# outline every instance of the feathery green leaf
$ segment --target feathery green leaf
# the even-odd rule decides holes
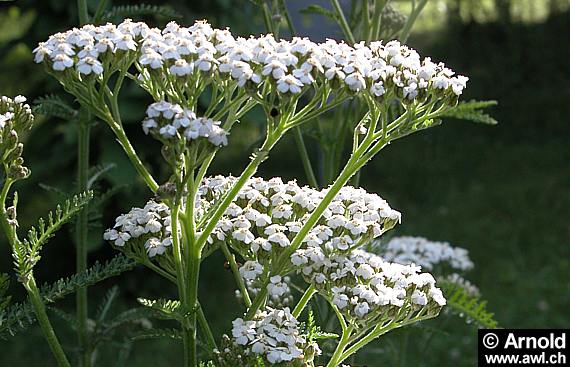
[[[479,296],[470,294],[464,287],[456,283],[448,281],[439,281],[438,284],[442,290],[447,300],[447,305],[448,309],[469,321],[474,323],[480,327],[492,329],[498,327],[498,323],[493,319],[494,313],[487,311],[487,301],[481,299]]]
[[[482,101],[470,100],[472,101],[460,102],[453,108],[446,112],[442,113],[439,117],[447,117],[471,121],[473,122],[494,125],[495,125],[499,122],[481,110],[497,105],[497,101],[492,100],[486,101]]]
[[[161,6],[145,4],[139,4],[135,5],[125,5],[112,7],[111,9],[103,13],[100,19],[93,20],[98,23],[102,23],[119,19],[130,18],[135,18],[143,16],[151,16],[169,18],[169,19],[176,18],[181,18],[181,14],[176,11],[172,8],[168,6]]]
[[[78,289],[90,286],[111,277],[116,276],[126,271],[133,269],[136,265],[134,261],[121,254],[115,257],[104,264],[98,262],[86,271],[79,274],[75,274],[68,278],[61,279],[50,285],[45,285],[39,290],[45,303],[52,303],[70,294],[75,293]],[[0,324],[0,339],[4,339],[25,329],[35,322],[35,317],[32,306],[29,300],[24,302],[13,305],[6,310],[5,317]]]
[[[72,107],[64,100],[58,95],[53,94],[49,95],[35,99],[33,103],[33,112],[36,114],[42,114],[51,117],[55,117],[60,118],[64,120],[72,120],[76,118],[79,112]]]
[[[175,329],[167,328],[165,329],[154,329],[140,332],[132,336],[131,336],[130,340],[134,341],[139,340],[151,339],[162,338],[168,338],[180,340],[183,338],[179,330]]]

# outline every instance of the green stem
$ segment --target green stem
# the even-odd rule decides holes
[[[78,289],[76,293],[76,311],[78,324],[77,331],[78,344],[80,351],[80,365],[84,367],[91,367],[91,354],[89,346],[88,333],[88,307],[87,288],[83,287]],[[88,191],[89,155],[90,125],[90,119],[89,114],[79,122],[78,131],[78,168],[77,193]],[[76,226],[76,272],[79,273],[86,271],[87,267],[88,216],[89,210],[86,204],[78,215]]]
[[[215,349],[217,349],[217,347],[214,336],[209,325],[205,316],[202,308],[201,305],[198,305],[197,314],[198,322],[204,333],[206,337],[206,340],[208,345],[208,349],[211,353]]]
[[[362,34],[361,39],[363,40],[367,40],[369,39],[371,23],[369,5],[368,7],[369,1],[367,0],[361,0],[361,4],[362,10],[361,8],[363,22],[362,20]]]
[[[235,280],[242,295],[245,305],[247,308],[251,307],[251,300],[246,286],[242,277],[240,273],[236,262],[235,257],[229,250],[226,242],[222,241],[220,244],[220,247],[229,264],[233,274]]]
[[[305,173],[310,185],[315,188],[319,188],[318,183],[311,164],[310,158],[308,154],[302,133],[301,129],[298,126],[293,129],[295,139],[299,152],[301,156],[304,169]]]
[[[89,22],[89,18],[87,6],[87,1],[85,0],[77,0],[77,3],[78,13],[80,25],[83,25]]]
[[[262,286],[259,292],[255,298],[245,317],[246,320],[250,320],[254,317],[256,313],[264,303],[268,294],[267,286],[267,282],[265,282]]]
[[[274,145],[279,140],[280,136],[276,138],[269,133],[263,145],[255,155],[248,165],[244,170],[241,175],[224,197],[220,204],[216,209],[209,219],[208,223],[197,241],[197,247],[201,249],[204,245],[227,208],[232,202],[246,183],[255,173],[260,164],[267,158],[269,152]]]
[[[347,21],[341,6],[340,5],[338,1],[339,0],[332,0],[330,1],[338,17],[339,24],[345,36],[348,40],[351,45],[354,45],[356,42],[349,25]]]
[[[47,316],[46,310],[33,276],[31,276],[29,280],[25,283],[25,287],[28,293],[36,315],[36,317],[46,340],[57,362],[59,367],[69,367],[71,366]]]
[[[375,0],[374,11],[372,22],[372,31],[370,35],[370,41],[374,41],[379,39],[380,35],[381,23],[381,18],[382,12],[385,6],[388,2],[388,0]]]
[[[124,151],[127,155],[132,164],[135,168],[139,175],[145,182],[146,184],[152,192],[156,192],[158,188],[158,185],[150,173],[146,168],[138,156],[125,133],[122,127],[115,127],[113,130],[116,136]]]
[[[292,313],[292,315],[297,319],[305,308],[312,297],[317,291],[314,285],[311,284],[306,290],[303,295],[302,297],[294,309]]]
[[[336,367],[341,361],[341,357],[344,351],[344,350],[349,343],[350,342],[350,338],[352,331],[352,327],[351,329],[350,327],[343,331],[343,332],[340,340],[331,358],[326,366],[329,367]]]
[[[201,252],[201,248],[193,247],[190,252],[189,266],[188,299],[188,307],[190,307],[191,314],[189,318],[189,326],[190,330],[189,337],[189,353],[191,366],[197,366],[197,332],[196,328],[198,301],[198,284],[200,268]]]
[[[404,27],[400,34],[399,40],[404,44],[407,40],[411,32],[411,30],[417,18],[420,14],[427,3],[427,0],[420,0],[419,4],[414,8],[410,14]]]

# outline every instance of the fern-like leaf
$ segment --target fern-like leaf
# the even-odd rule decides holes
[[[334,21],[338,21],[339,19],[336,13],[330,10],[318,5],[310,5],[300,10],[300,13],[305,14],[317,14],[322,15]]]
[[[99,306],[97,310],[96,317],[97,323],[100,323],[104,321],[113,303],[118,295],[118,287],[113,285],[107,292],[105,296]]]
[[[181,340],[182,336],[179,330],[170,328],[164,329],[155,329],[139,332],[129,338],[133,341],[141,340],[161,338],[167,338]]]
[[[101,19],[94,20],[97,22],[104,22],[127,18],[137,18],[143,16],[149,16],[162,17],[170,19],[177,18],[181,18],[181,14],[176,11],[172,8],[168,6],[161,6],[145,4],[140,4],[136,5],[125,5],[113,7],[102,14]]]
[[[45,303],[52,303],[70,294],[74,293],[81,288],[87,287],[132,269],[136,266],[136,262],[121,254],[115,257],[104,264],[97,263],[86,271],[58,281],[50,285],[45,285],[39,290]],[[29,300],[28,301],[12,305],[6,310],[5,317],[0,324],[0,339],[4,339],[25,329],[35,322],[35,317],[32,306]]]
[[[71,120],[75,119],[78,115],[78,111],[72,107],[64,100],[60,96],[52,94],[37,98],[33,104],[33,109],[34,113],[38,114],[42,114],[51,117],[55,117],[60,118],[64,120]]]
[[[447,306],[452,312],[481,327],[491,329],[499,327],[497,321],[492,317],[495,315],[487,310],[487,301],[483,300],[478,296],[472,295],[461,285],[450,281],[439,281],[438,284],[442,290],[447,300]]]
[[[181,323],[184,323],[188,314],[181,306],[180,301],[174,300],[166,300],[164,299],[152,300],[141,298],[136,299],[140,304],[153,310],[157,313],[155,317],[160,318],[167,319],[176,320]]]
[[[474,122],[492,125],[496,125],[499,122],[486,113],[481,110],[497,105],[497,101],[492,100],[486,101],[480,101],[472,100],[465,102],[460,102],[453,108],[448,111],[443,113],[438,117],[447,117],[471,121]]]
[[[76,331],[78,331],[77,330],[79,326],[78,322],[75,316],[56,307],[48,307],[49,310],[59,318],[65,322],[71,330]]]
[[[15,246],[17,271],[20,277],[26,278],[33,267],[40,259],[40,251],[42,247],[55,233],[63,225],[67,222],[87,204],[92,199],[93,195],[92,191],[88,191],[69,199],[62,205],[58,205],[55,211],[49,213],[47,221],[40,217],[37,227],[33,227],[29,230],[27,239],[23,241],[26,253],[23,261],[21,258],[20,249],[16,249],[19,246]]]
[[[10,302],[11,298],[8,294],[8,290],[10,283],[9,275],[7,274],[2,273],[1,275],[0,273],[0,310],[2,310],[6,308]]]
[[[87,189],[91,189],[91,188],[96,181],[103,175],[116,167],[116,164],[112,163],[105,163],[107,164],[102,164],[95,166],[90,169],[88,182],[87,183]]]

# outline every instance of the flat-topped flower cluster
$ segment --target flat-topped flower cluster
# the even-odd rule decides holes
[[[266,308],[266,310],[257,313],[253,320],[248,321],[238,318],[232,322],[232,335],[231,344],[226,349],[218,352],[219,363],[223,366],[229,366],[233,363],[240,362],[245,366],[248,361],[255,361],[258,356],[271,365],[298,366],[304,366],[306,362],[310,362],[313,356],[321,354],[317,344],[309,342],[301,333],[299,323],[291,313],[289,308],[281,309]]]
[[[422,273],[419,266],[397,264],[384,261],[381,257],[359,249],[346,253],[331,252],[324,250],[319,246],[312,246],[306,249],[299,249],[292,256],[292,261],[300,266],[300,272],[308,283],[313,284],[319,292],[324,296],[348,318],[364,324],[369,324],[372,319],[380,317],[389,319],[398,316],[399,310],[403,308],[411,308],[413,312],[425,307],[428,311],[436,313],[447,303],[440,289],[435,286],[435,280],[430,273]]]
[[[258,260],[263,263],[270,258],[272,252],[288,247],[307,219],[326,194],[327,190],[317,190],[307,186],[301,187],[294,181],[284,182],[279,177],[266,180],[259,178],[251,178],[243,187],[232,204],[228,208],[213,232],[214,240],[225,241],[240,253],[245,259]],[[302,241],[306,244],[321,244],[325,246],[347,248],[358,244],[365,239],[376,238],[400,221],[400,213],[392,209],[385,200],[360,188],[344,187],[328,207],[316,225]],[[232,177],[217,176],[206,180],[200,188],[200,207],[205,208],[213,206],[228,189],[232,186],[236,179]]]
[[[146,118],[142,123],[143,130],[147,134],[149,133],[161,140],[165,141],[169,141],[173,140],[178,141],[182,139],[189,143],[200,138],[204,138],[215,146],[227,145],[227,137],[228,133],[220,127],[221,122],[206,118],[196,116],[194,112],[177,104],[173,104],[165,101],[162,101],[151,104],[147,109]]]
[[[171,224],[170,211],[167,205],[150,200],[143,208],[133,208],[131,211],[116,218],[114,227],[105,231],[104,235],[104,239],[113,243],[117,247],[122,248],[129,245],[135,253],[139,253],[137,246],[143,246],[149,258],[164,254],[172,244]]]
[[[469,251],[463,248],[451,246],[448,242],[431,241],[423,237],[403,236],[392,238],[385,246],[381,246],[381,255],[385,260],[403,264],[414,264],[419,265],[423,268],[431,270],[439,266],[446,266],[456,271],[466,271],[472,269],[474,265],[469,256]]]
[[[108,64],[112,72],[118,70],[117,64],[130,57],[135,63],[143,81],[161,74],[159,83],[164,84],[166,74],[171,83],[186,82],[189,89],[199,89],[200,81],[216,79],[221,88],[231,79],[239,87],[260,88],[267,81],[281,94],[299,94],[312,86],[346,90],[352,93],[366,93],[379,99],[389,95],[407,102],[423,101],[432,94],[435,98],[450,97],[453,102],[464,90],[468,78],[458,75],[441,63],[433,63],[430,58],[421,59],[416,51],[393,40],[385,44],[379,41],[368,44],[360,43],[353,46],[330,39],[323,43],[315,43],[306,38],[295,37],[290,40],[277,40],[271,35],[243,38],[232,35],[228,29],[214,29],[206,21],[199,21],[189,27],[183,27],[171,21],[164,29],[152,28],[141,22],[134,22],[128,19],[118,25],[110,24],[98,26],[88,25],[53,35],[34,50],[36,63],[45,62],[55,72],[73,73],[80,78],[91,75],[103,75]]]
[[[294,181],[284,182],[279,177],[266,180],[259,178],[250,178],[216,224],[208,243],[213,244],[218,241],[225,241],[245,259],[259,263],[255,266],[243,267],[243,277],[248,280],[253,280],[259,272],[259,267],[271,260],[272,254],[290,246],[291,242],[310,215],[325,195],[327,190],[316,190],[307,186],[301,187]],[[392,209],[383,199],[360,188],[344,187],[325,211],[318,223],[309,233],[303,241],[306,246],[319,245],[332,249],[346,250],[353,246],[357,246],[379,236],[400,221],[400,213]],[[143,209],[135,208],[129,213],[118,217],[114,228],[107,231],[104,237],[120,247],[131,238],[141,238],[158,232],[159,236],[151,236],[164,242],[170,235],[169,210],[167,206],[150,201]],[[214,206],[236,181],[234,177],[217,176],[204,179],[198,190],[195,210],[198,224],[210,208]]]

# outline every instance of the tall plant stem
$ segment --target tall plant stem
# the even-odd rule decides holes
[[[87,5],[87,0],[77,0],[77,3],[78,13],[80,25],[82,25],[86,24],[89,20],[88,10]]]
[[[341,7],[338,0],[332,0],[330,1],[338,17],[339,24],[342,30],[350,44],[353,45],[356,43],[355,39],[348,23],[345,16],[344,12]]]
[[[59,367],[71,367],[71,366],[60,344],[46,313],[45,307],[33,276],[23,284],[28,292],[28,293],[36,315],[36,317],[46,340],[57,362]]]
[[[22,281],[31,301],[36,317],[46,340],[59,367],[69,367],[71,366],[55,333],[47,315],[45,307],[35,281],[32,270]],[[0,222],[13,251],[17,247],[21,247],[22,243],[20,242],[14,225],[10,224],[6,208],[6,200],[11,187],[14,181],[8,177],[4,182],[0,195]]]
[[[189,360],[190,366],[197,366],[197,327],[196,329],[197,321],[197,314],[199,306],[198,303],[198,286],[201,257],[201,249],[192,246],[189,256],[188,277],[188,307],[190,307],[189,328]]]
[[[298,150],[300,154],[307,179],[310,185],[315,188],[318,188],[318,183],[313,169],[311,163],[301,130],[298,126],[293,131]]]
[[[76,294],[76,311],[78,324],[77,331],[78,344],[80,351],[80,365],[84,367],[90,367],[91,363],[91,355],[89,345],[87,325],[88,321],[88,307],[87,288],[79,288]],[[85,114],[79,123],[78,130],[78,145],[77,192],[80,193],[88,190],[89,154],[90,126],[90,119],[89,114]],[[76,226],[76,273],[83,273],[87,268],[87,251],[88,229],[88,205],[85,205],[79,214]]]

